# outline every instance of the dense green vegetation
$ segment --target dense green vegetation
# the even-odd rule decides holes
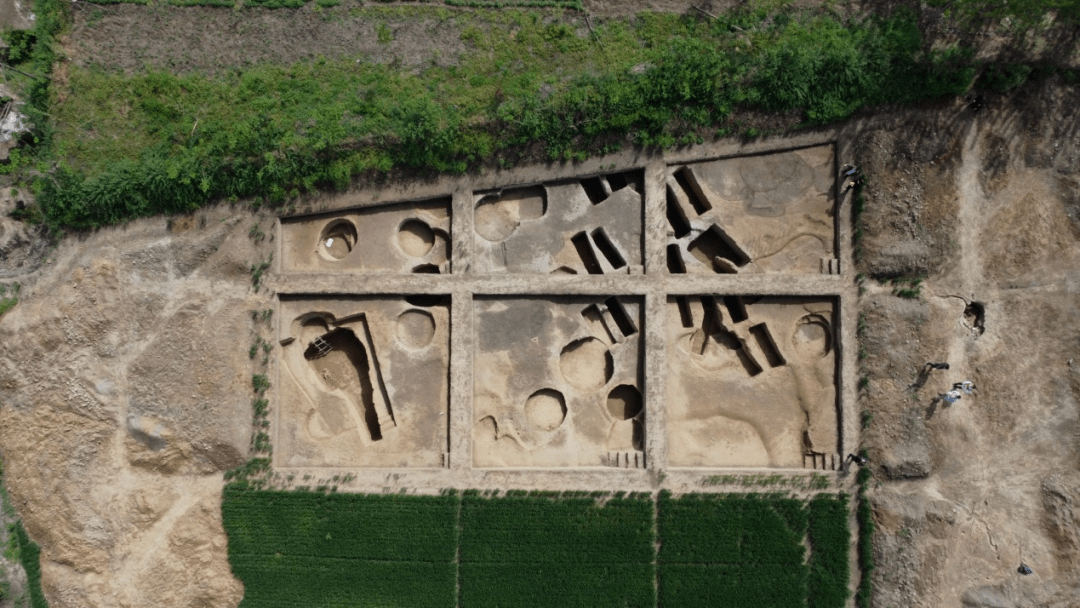
[[[661,540],[658,566],[659,604],[663,606],[700,606],[721,605],[734,607],[801,607],[806,605],[807,591],[802,536],[789,522],[796,506],[791,499],[766,500],[755,496],[689,495],[675,500],[665,493],[660,496],[658,528]],[[794,523],[805,532],[805,516],[799,516]],[[773,501],[783,505],[782,510],[772,508]]]
[[[234,485],[225,492],[223,514],[233,572],[246,584],[244,606],[345,605],[360,604],[425,606],[518,606],[525,605],[592,606],[808,606],[815,608],[843,605],[847,597],[849,512],[845,496],[821,495],[808,502],[780,496],[735,495],[635,496],[577,493],[560,494],[513,492],[497,497],[474,492],[425,497],[398,495],[375,496],[241,490]],[[807,564],[804,539],[809,535],[811,549]]]
[[[857,550],[861,576],[856,597],[858,608],[871,608],[873,593],[872,578],[875,567],[873,551],[874,522],[872,509],[869,500],[866,496],[866,491],[872,474],[869,468],[861,468],[857,475],[858,490],[856,510],[856,515],[859,529],[858,533]],[[866,452],[861,452],[864,457]]]
[[[740,110],[778,111],[810,125],[842,119],[861,107],[960,93],[967,89],[976,70],[962,51],[925,51],[914,15],[901,13],[889,18],[841,18],[827,11],[807,12],[762,2],[713,18],[667,14],[638,14],[632,19],[593,20],[587,25],[579,12],[550,9],[473,12],[434,7],[328,7],[333,19],[422,18],[452,23],[470,50],[449,67],[430,66],[414,72],[357,58],[312,61],[290,66],[263,65],[212,76],[147,71],[130,75],[70,65],[66,82],[38,105],[40,150],[34,162],[39,200],[46,222],[80,228],[120,222],[142,215],[188,211],[215,199],[253,196],[280,203],[312,189],[343,188],[359,176],[376,176],[395,169],[460,173],[489,162],[504,166],[530,159],[580,159],[627,145],[667,146],[753,131],[742,123]],[[38,30],[34,55],[44,57],[67,9],[55,0],[39,0],[39,12],[57,27]]]
[[[849,556],[851,537],[849,522],[849,508],[847,496],[822,494],[809,501],[809,527],[808,538],[811,548],[808,578],[808,608],[844,608],[850,595],[848,587],[850,576]]]
[[[519,494],[497,499],[484,498],[474,492],[464,497],[460,522],[461,606],[571,606],[594,607],[648,606],[653,604],[654,557],[653,502],[649,499],[613,498],[601,506],[592,497],[555,497]]]
[[[245,583],[244,607],[378,605],[447,606],[454,604],[456,577],[455,557],[456,545],[455,529],[459,500],[456,496],[423,497],[244,491],[228,488],[223,499],[223,517],[229,536],[229,556],[234,574]]]

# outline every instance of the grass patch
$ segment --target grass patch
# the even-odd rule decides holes
[[[38,158],[58,168],[36,182],[39,204],[49,224],[87,228],[159,213],[184,213],[215,199],[253,196],[277,203],[317,189],[346,188],[357,176],[383,174],[394,169],[458,173],[487,164],[509,166],[525,160],[579,160],[627,145],[670,146],[701,141],[726,125],[737,108],[792,113],[811,125],[842,119],[861,107],[964,92],[975,73],[966,54],[956,50],[925,52],[914,15],[841,21],[830,15],[751,6],[708,20],[669,14],[637,14],[633,20],[613,19],[586,28],[583,17],[553,9],[437,14],[441,9],[415,9],[409,16],[456,20],[468,51],[454,67],[429,66],[415,73],[352,58],[334,61],[320,59],[289,66],[256,66],[213,77],[152,72],[124,75],[101,68],[70,67],[64,89],[51,97],[42,123],[56,133]],[[354,8],[349,18],[383,19],[382,8]]]
[[[21,287],[19,283],[13,283],[10,287],[6,284],[0,284],[0,317],[13,308],[18,302],[18,294]],[[8,295],[10,289],[10,295]]]
[[[734,607],[803,607],[807,600],[807,567],[804,563],[805,549],[801,541],[806,530],[805,516],[800,502],[792,499],[763,499],[755,496],[723,495],[687,495],[675,500],[666,492],[660,495],[658,528],[661,541],[658,566],[659,602],[660,606],[713,606],[717,598],[724,598],[724,605]],[[774,509],[773,502],[783,506]]]
[[[809,530],[808,537],[811,547],[808,578],[808,608],[844,608],[850,595],[848,588],[850,569],[848,557],[851,533],[848,523],[849,508],[847,495],[837,495],[821,494],[809,502]]]
[[[921,286],[925,277],[921,275],[906,277],[894,277],[888,281],[892,287],[892,292],[895,296],[907,299],[918,299],[921,295]]]
[[[244,606],[270,607],[304,605],[518,606],[690,606],[722,604],[734,607],[833,606],[847,596],[847,499],[843,496],[821,495],[808,502],[781,496],[733,495],[642,496],[598,493],[531,493],[514,490],[501,497],[473,491],[432,496],[334,494],[248,491],[232,484],[224,492],[223,515],[233,572],[245,583]],[[806,536],[811,546],[808,565],[804,563]]]
[[[485,498],[471,492],[464,497],[461,514],[461,606],[647,606],[653,603],[654,558],[653,501],[633,498],[613,498],[601,507],[593,497],[560,497],[537,494]]]

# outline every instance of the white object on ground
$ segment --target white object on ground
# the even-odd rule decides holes
[[[13,103],[11,108],[0,123],[0,141],[8,141],[15,137],[19,134],[28,130],[25,120],[26,117],[16,109],[22,103]]]

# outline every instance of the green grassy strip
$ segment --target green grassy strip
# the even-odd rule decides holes
[[[807,586],[809,608],[844,608],[850,595],[848,585],[850,577],[849,554],[851,535],[848,519],[849,507],[847,495],[820,494],[809,502],[809,526],[808,537],[811,548]]]
[[[856,597],[858,608],[872,608],[873,588],[872,577],[875,566],[874,562],[873,547],[874,524],[872,510],[869,501],[866,497],[866,492],[871,476],[870,468],[860,468],[857,477],[858,491],[856,513],[859,528],[857,550],[861,576]]]
[[[808,593],[822,595],[814,577],[820,572],[836,578],[847,570],[846,538],[839,528],[847,527],[848,515],[845,497],[821,496],[807,503],[780,496],[728,495],[691,495],[676,499],[664,491],[655,504],[649,495],[601,497],[588,493],[511,493],[494,499],[474,492],[436,496],[318,494],[307,492],[244,491],[231,484],[223,495],[223,523],[229,538],[229,562],[247,589],[243,606],[263,608],[303,605],[331,605],[496,606],[519,605],[601,606],[665,606],[806,607]],[[807,568],[802,538],[809,533],[814,550]],[[846,588],[846,582],[832,578],[826,583]],[[661,539],[659,556],[653,551],[657,533]],[[658,573],[659,595],[652,587]]]
[[[800,608],[807,603],[807,567],[804,563],[805,548],[801,541],[807,529],[806,515],[794,515],[802,507],[797,500],[782,498],[764,498],[753,495],[686,495],[674,500],[668,492],[661,492],[658,505],[660,546],[658,572],[660,606],[719,605],[753,608],[762,606]],[[783,506],[777,509],[772,506],[774,502]]]
[[[485,498],[471,491],[463,499],[461,514],[461,604],[467,606],[537,606],[541,605],[595,607],[648,606],[653,604],[654,557],[653,506],[651,499],[613,498],[601,506],[590,496],[571,497],[520,493],[498,498]]]
[[[975,71],[966,55],[956,50],[926,53],[913,15],[842,22],[830,15],[759,9],[738,10],[711,21],[666,14],[639,14],[633,19],[595,23],[591,33],[560,11],[516,10],[433,16],[460,20],[463,42],[481,52],[467,53],[455,67],[428,67],[416,74],[352,59],[243,69],[215,78],[154,72],[128,75],[70,66],[65,101],[50,108],[57,136],[46,157],[60,165],[55,174],[37,181],[38,199],[49,223],[83,229],[152,214],[187,212],[215,199],[254,196],[280,202],[305,191],[347,187],[356,176],[398,169],[460,173],[488,161],[511,165],[538,153],[552,160],[576,160],[616,150],[627,141],[644,146],[672,146],[736,128],[727,122],[736,108],[800,113],[809,125],[842,119],[861,107],[888,102],[906,102],[965,91]]]
[[[241,555],[281,555],[375,560],[451,562],[455,557],[454,530],[458,498],[453,496],[420,497],[392,495],[352,495],[305,492],[247,492],[226,488],[222,516],[231,521],[229,551]]]
[[[40,547],[30,539],[20,519],[14,524],[14,531],[18,541],[20,561],[27,575],[27,581],[30,598],[30,604],[32,608],[48,608],[48,603],[44,595],[41,584]]]

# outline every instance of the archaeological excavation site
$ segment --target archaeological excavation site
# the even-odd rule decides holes
[[[367,202],[352,196],[329,200],[319,212],[280,219],[278,301],[274,317],[280,354],[271,370],[280,401],[270,421],[274,470],[299,475],[344,475],[376,485],[391,467],[426,469],[424,478],[439,487],[485,488],[489,472],[499,471],[494,490],[510,479],[537,479],[542,485],[623,488],[628,479],[645,489],[665,470],[675,485],[704,469],[803,470],[836,471],[842,467],[844,406],[842,335],[848,262],[837,234],[841,213],[850,211],[838,197],[840,169],[834,142],[634,167],[615,172],[523,182],[513,174],[505,184],[437,192],[416,200]]]
[[[1010,1],[433,0],[415,3],[355,0],[0,0],[0,608],[1078,608],[1080,594],[1080,0]]]

